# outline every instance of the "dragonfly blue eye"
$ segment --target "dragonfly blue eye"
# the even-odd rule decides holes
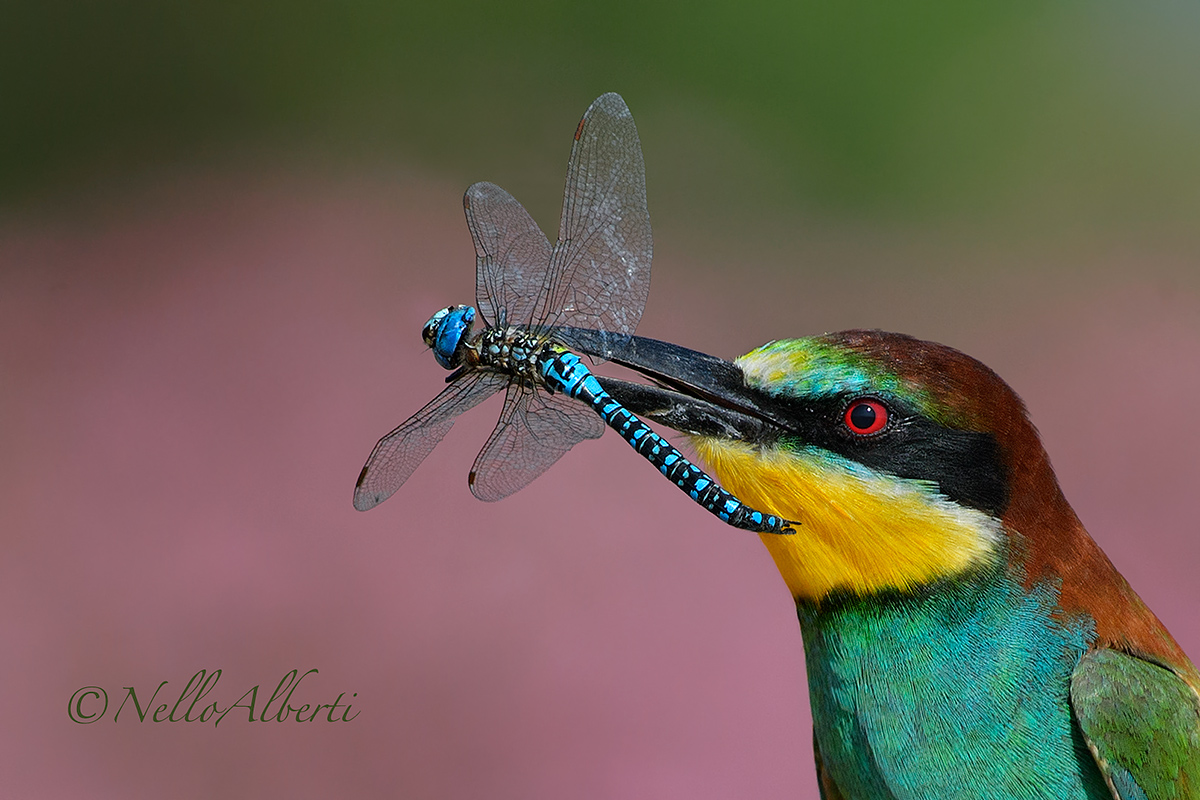
[[[436,359],[440,365],[447,369],[454,369],[459,363],[459,347],[470,333],[476,316],[476,311],[473,307],[460,305],[441,310],[431,318],[423,330],[423,337],[433,350]]]
[[[427,346],[434,347],[437,333],[442,321],[450,312],[454,310],[454,306],[437,311],[426,323],[422,331],[422,337]]]

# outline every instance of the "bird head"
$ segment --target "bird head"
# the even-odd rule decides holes
[[[1062,495],[1042,445],[1019,397],[990,368],[953,348],[904,335],[871,330],[852,331],[771,342],[737,359],[734,365],[659,342],[614,359],[647,373],[674,390],[674,414],[663,410],[670,404],[611,390],[635,411],[688,432],[699,455],[726,488],[752,507],[802,523],[796,537],[762,536],[792,593],[799,600],[819,601],[832,594],[904,591],[1021,557],[1024,566],[1032,553],[1044,561],[1060,539],[1086,535]]]
[[[1030,505],[1068,511],[1036,431],[1017,395],[988,366],[952,348],[904,335],[877,331],[848,331],[824,336],[771,342],[736,360],[750,393],[768,397],[789,423],[756,443],[701,435],[693,440],[698,452],[729,490],[753,506],[802,521],[805,533],[794,542],[765,541],[796,598],[819,599],[833,592],[867,593],[909,589],[1008,559],[1017,522]]]

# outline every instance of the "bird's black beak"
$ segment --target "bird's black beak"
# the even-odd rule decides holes
[[[583,329],[565,329],[564,339],[576,350],[591,355],[599,354],[618,364],[648,376],[657,384],[652,386],[601,376],[596,376],[606,391],[633,413],[687,434],[760,442],[773,439],[791,427],[786,413],[772,396],[746,385],[741,369],[732,362],[666,342],[635,336],[616,341],[600,333]]]

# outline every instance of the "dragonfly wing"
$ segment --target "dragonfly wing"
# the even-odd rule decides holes
[[[464,196],[464,208],[477,254],[477,308],[491,325],[499,325],[499,312],[505,310],[507,323],[526,323],[531,321],[536,303],[546,292],[551,249],[547,238],[520,203],[501,187],[484,181],[470,186]]]
[[[455,417],[478,404],[504,387],[509,380],[507,376],[485,372],[471,372],[449,385],[429,403],[377,443],[359,476],[354,495],[354,507],[361,511],[370,509],[389,497],[400,487],[451,428]]]
[[[646,198],[644,163],[636,127],[629,109],[619,94],[607,93],[593,102],[579,124],[569,162],[558,241],[554,246],[543,305],[534,310],[533,320],[553,325],[595,329],[605,332],[616,343],[634,333],[648,297],[653,244]]]
[[[475,462],[470,479],[472,492],[481,500],[496,501],[514,493],[528,484],[545,471],[578,442],[602,435],[605,427],[600,417],[582,402],[560,394],[553,395],[516,383],[510,383],[500,420]]]

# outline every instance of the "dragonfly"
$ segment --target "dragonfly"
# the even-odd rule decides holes
[[[422,336],[440,365],[452,371],[444,391],[378,442],[360,473],[354,495],[354,507],[365,512],[396,492],[451,428],[455,418],[501,390],[506,393],[499,421],[474,462],[469,478],[470,491],[481,500],[497,501],[519,490],[545,471],[578,442],[600,436],[608,425],[697,503],[732,526],[762,533],[793,534],[795,523],[744,505],[608,393],[574,349],[601,363],[629,344],[648,297],[653,247],[641,147],[632,115],[620,95],[608,92],[593,102],[577,126],[569,160],[558,238],[553,246],[517,199],[488,181],[474,184],[464,194],[464,209],[476,252],[476,306],[455,305],[437,311],[424,326]]]

